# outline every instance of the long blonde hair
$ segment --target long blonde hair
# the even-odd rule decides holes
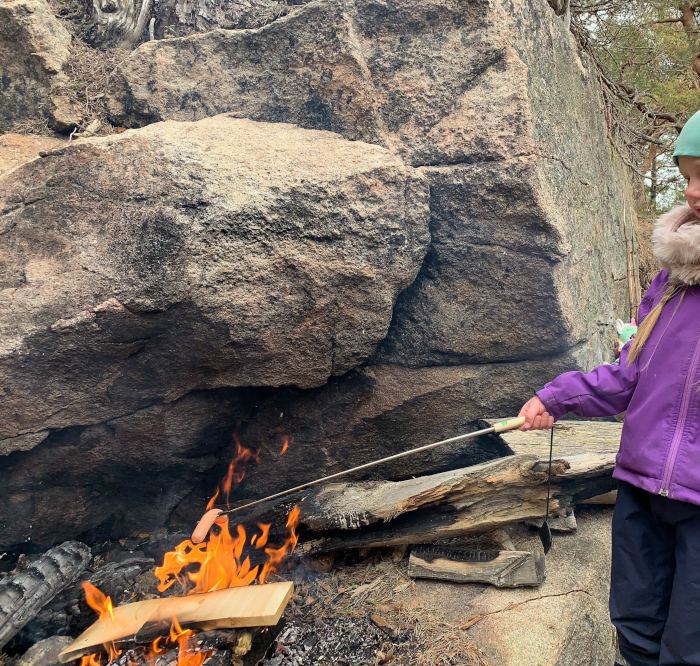
[[[648,314],[644,319],[637,331],[627,357],[627,363],[629,366],[641,352],[651,334],[659,319],[663,308],[675,295],[682,291],[681,297],[666,328],[667,328],[679,308],[688,286],[679,282],[670,282],[662,298],[659,302]]]

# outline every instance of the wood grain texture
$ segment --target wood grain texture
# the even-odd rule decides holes
[[[482,562],[471,562],[457,561],[442,557],[426,560],[418,553],[411,553],[409,561],[409,576],[416,578],[425,578],[463,582],[487,583],[499,587],[509,588],[541,585],[545,574],[544,554],[525,551],[500,551],[496,559]]]
[[[619,451],[622,424],[615,422],[585,421],[560,421],[555,425],[554,442],[554,455],[558,457],[564,455],[575,455],[599,451]],[[531,431],[525,432],[517,430],[500,433],[500,436],[515,454],[524,453],[532,453],[544,456],[549,456],[550,438],[550,431]],[[483,422],[492,426],[500,420],[490,419]]]
[[[133,638],[147,624],[169,626],[175,616],[182,627],[194,627],[205,630],[276,625],[293,592],[293,582],[282,582],[262,585],[254,585],[180,597],[170,597],[148,600],[120,606],[114,609],[114,618],[99,619],[77,638],[59,657],[62,664],[86,654],[96,651],[103,644]]]
[[[89,563],[91,552],[89,546],[76,541],[68,541],[47,551],[42,557],[32,563],[24,570],[0,580],[0,649],[31,620],[38,614],[40,610],[64,588],[78,579]]]
[[[425,543],[472,533],[489,531],[511,522],[519,522],[544,516],[546,504],[548,461],[532,454],[520,454],[463,469],[396,483],[389,482],[368,484],[338,484],[326,487],[323,492],[302,502],[302,523],[314,527],[316,532],[308,533],[301,550],[311,555],[339,549]],[[569,456],[554,459],[552,469],[552,498],[550,504],[550,514],[559,515],[581,500],[608,492],[613,488],[612,472],[615,464],[615,453],[611,451]]]

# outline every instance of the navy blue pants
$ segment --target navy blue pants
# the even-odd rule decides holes
[[[613,520],[612,535],[612,569],[610,603],[611,619],[618,632],[620,652],[632,666],[653,666],[700,665],[700,506],[653,495],[627,483],[620,482]]]

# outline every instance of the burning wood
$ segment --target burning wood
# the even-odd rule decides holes
[[[155,599],[114,607],[111,599],[89,583],[83,582],[87,602],[99,615],[99,619],[59,656],[62,664],[82,656],[81,666],[101,666],[98,650],[103,649],[111,662],[120,657],[124,648],[136,645],[137,655],[131,655],[125,664],[147,663],[152,666],[158,666],[156,659],[169,645],[178,649],[177,666],[200,666],[211,652],[193,642],[196,631],[229,628],[275,626],[293,592],[293,582],[267,583],[296,546],[299,507],[295,506],[286,518],[286,538],[279,548],[269,542],[270,524],[258,523],[258,531],[249,539],[244,525],[238,525],[231,531],[227,515],[218,517],[206,543],[195,543],[187,539],[164,555],[163,564],[155,569],[159,592],[165,592],[178,582],[185,595]],[[232,487],[243,479],[248,462],[257,459],[257,454],[242,446],[234,433],[238,451],[208,506],[212,506],[222,491],[227,502]],[[258,560],[258,564],[251,563],[251,554]],[[155,638],[149,646],[138,646]]]
[[[69,541],[51,549],[25,570],[4,578],[0,583],[0,649],[23,627],[61,590],[76,580],[85,569],[90,559],[90,549],[82,543]]]
[[[61,664],[96,651],[102,646],[106,646],[111,660],[118,656],[129,638],[132,643],[138,634],[148,628],[168,627],[166,641],[156,637],[150,651],[156,654],[164,648],[166,642],[180,645],[180,651],[189,649],[184,640],[193,635],[192,628],[207,630],[225,628],[272,626],[277,623],[293,592],[293,582],[281,582],[268,584],[233,588],[202,594],[148,600],[112,608],[110,603],[104,607],[99,620],[86,630],[74,643],[60,654]],[[186,631],[181,626],[188,626]]]

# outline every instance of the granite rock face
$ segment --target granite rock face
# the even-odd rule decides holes
[[[570,33],[544,0],[484,2],[397,0],[318,0],[259,30],[216,31],[181,39],[143,44],[116,72],[109,104],[114,121],[134,127],[165,118],[194,119],[229,110],[253,119],[331,130],[351,139],[384,145],[415,167],[424,167],[431,184],[431,249],[417,282],[401,297],[390,333],[374,361],[418,366],[525,359],[576,348],[582,364],[600,363],[606,356],[615,312],[626,308],[623,166],[611,160],[596,82],[590,64],[581,60]],[[632,234],[630,209],[626,222]]]
[[[229,386],[318,386],[362,363],[386,335],[397,294],[415,279],[428,245],[427,182],[383,148],[281,124],[268,125],[223,116],[192,123],[168,122],[110,138],[84,140],[10,172],[0,183],[0,273],[2,280],[0,315],[0,372],[9,391],[0,397],[0,434],[5,439],[45,430],[101,422],[162,401],[169,402],[193,390]]]
[[[1,0],[0,5],[0,129],[34,115],[42,109],[48,100],[52,81],[68,58],[71,39],[69,32],[53,14],[49,4],[44,0]]]
[[[39,157],[41,152],[48,152],[62,146],[65,142],[61,140],[47,137],[31,136],[15,134],[0,135],[0,177],[30,161]]]
[[[235,497],[259,497],[329,473],[470,430],[479,419],[514,415],[536,388],[561,372],[611,360],[615,317],[627,315],[625,224],[631,234],[633,214],[622,165],[611,154],[593,69],[579,56],[572,36],[544,0],[316,0],[261,28],[210,32],[144,43],[125,58],[113,76],[107,103],[114,122],[134,129],[111,137],[82,141],[22,166],[1,179],[0,302],[1,350],[0,455],[7,456],[0,480],[11,491],[1,543],[46,542],[96,530],[120,536],[170,521],[193,524],[236,451],[232,433],[261,456],[261,465],[251,465]],[[396,479],[476,463],[508,452],[492,442],[473,442],[372,471],[375,476]],[[146,516],[137,489],[148,481],[148,507]],[[281,457],[282,435],[294,439]],[[73,497],[79,510],[59,511]]]
[[[265,495],[415,446],[471,431],[483,414],[508,415],[518,412],[523,396],[557,372],[570,368],[572,360],[564,355],[542,361],[412,369],[398,366],[363,367],[314,389],[284,388],[231,388],[192,392],[171,402],[149,406],[102,423],[44,431],[43,441],[3,456],[0,448],[0,531],[2,548],[29,540],[36,546],[46,546],[68,534],[79,534],[88,541],[157,529],[167,520],[188,530],[196,523],[237,451],[234,433],[243,446],[259,453],[259,461],[248,463],[242,483],[233,489],[231,500]],[[361,478],[405,478],[475,464],[510,453],[504,442],[490,438],[461,442],[369,470]],[[282,456],[283,436],[290,436],[289,447]]]

